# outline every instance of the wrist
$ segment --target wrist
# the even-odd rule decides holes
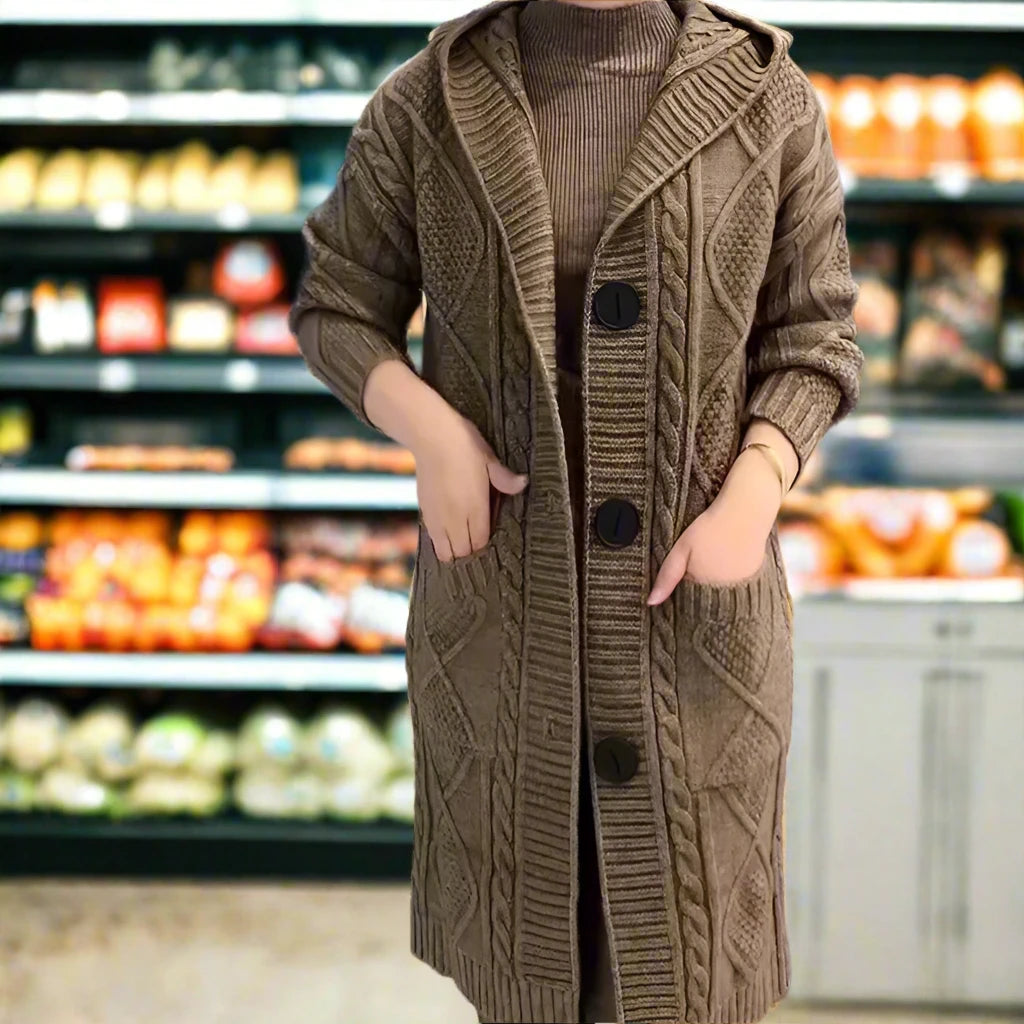
[[[782,489],[777,475],[772,466],[755,451],[746,451],[738,456],[713,504],[719,511],[737,516],[769,532],[778,516],[782,503]]]

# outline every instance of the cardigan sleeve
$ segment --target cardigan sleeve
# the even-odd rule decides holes
[[[420,276],[411,170],[393,125],[385,117],[388,101],[383,86],[373,97],[353,131],[337,181],[325,201],[309,215],[303,229],[307,263],[291,313],[291,327],[309,369],[363,423],[373,428],[363,405],[364,386],[372,370],[384,360],[400,359],[412,368],[406,345],[406,327],[420,301]]]
[[[748,349],[749,392],[746,419],[760,418],[774,424],[792,443],[802,467],[827,430],[856,406],[863,355],[857,345],[853,311],[858,289],[851,276],[842,185],[821,106],[812,94],[808,98],[813,114],[808,122],[794,129],[784,144],[775,234]]]

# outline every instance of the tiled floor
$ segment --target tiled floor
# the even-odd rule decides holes
[[[434,975],[407,954],[408,893],[402,888],[326,887],[208,887],[25,883],[0,885],[0,1024],[474,1024],[476,1017],[449,982]],[[772,1024],[934,1024],[950,1017],[859,1014],[785,1006]],[[957,1024],[996,1024],[988,1021],[959,1020]]]

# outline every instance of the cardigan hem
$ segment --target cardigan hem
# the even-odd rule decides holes
[[[444,927],[434,922],[412,903],[412,954],[442,976],[450,978],[464,997],[476,1008],[480,1021],[507,1024],[576,1024],[579,1020],[579,993],[514,977],[493,964],[484,964],[470,957],[451,943]]]
[[[462,995],[476,1008],[481,1024],[574,1024],[580,1020],[578,993],[513,977],[499,967],[481,963],[454,946],[443,926],[430,920],[430,914],[417,907],[414,900],[412,907],[412,954],[439,974],[452,980]],[[703,1024],[759,1024],[788,994],[788,981],[780,974],[778,957],[770,954],[766,963],[747,986],[732,993],[726,1001],[717,1004]],[[641,1024],[635,1020],[627,1024]]]

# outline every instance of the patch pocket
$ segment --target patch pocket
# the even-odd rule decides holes
[[[416,569],[414,652],[409,682],[410,696],[425,713],[421,716],[435,750],[434,758],[444,791],[457,786],[468,758],[476,751],[491,753],[494,744],[498,678],[501,660],[501,603],[497,554],[492,541],[473,554],[447,562],[439,561],[425,527],[421,525],[420,549]]]
[[[780,669],[779,660],[791,644],[782,594],[778,584],[776,562],[771,551],[767,549],[761,567],[753,576],[733,584],[702,583],[685,577],[680,585],[684,618],[693,625],[693,645],[699,658],[712,673],[736,692],[742,691],[754,695],[760,691],[766,678]]]

